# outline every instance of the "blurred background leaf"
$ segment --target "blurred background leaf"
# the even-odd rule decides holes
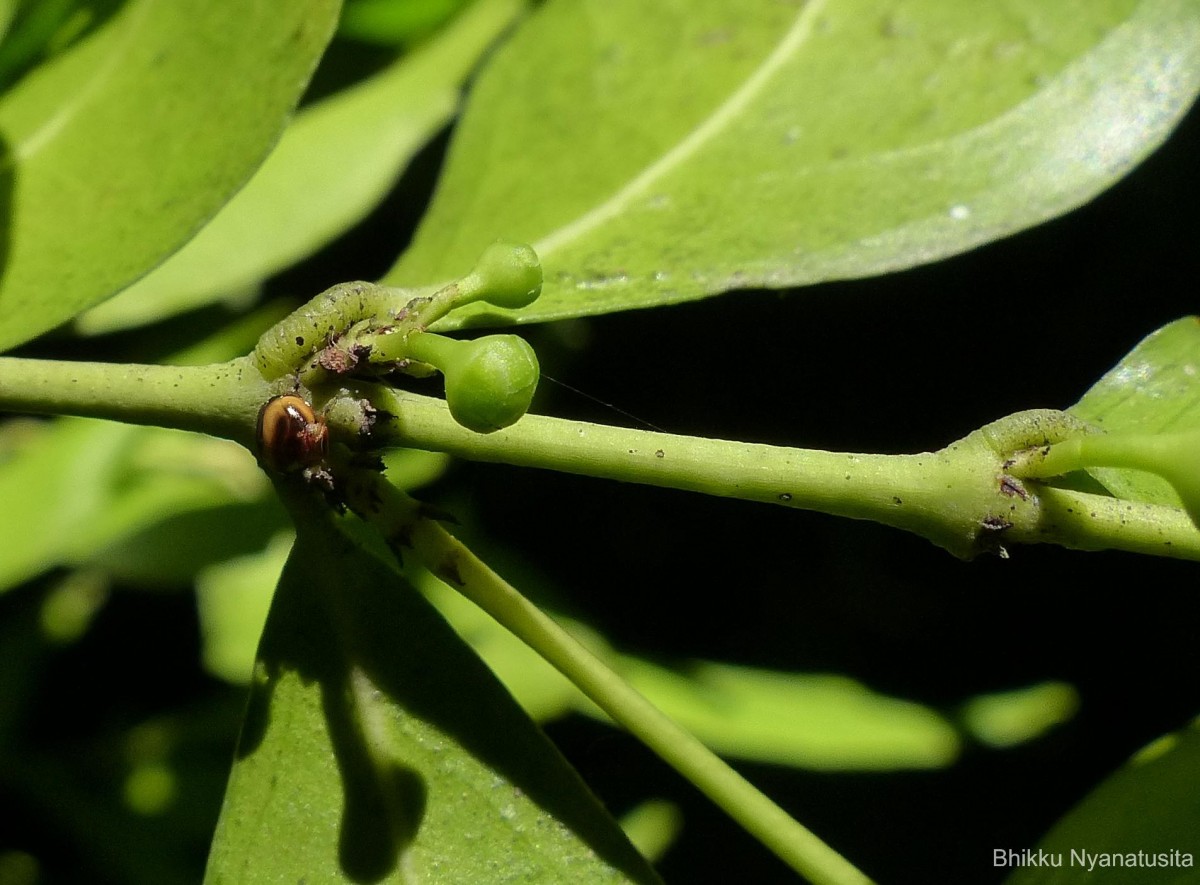
[[[0,97],[0,147],[5,171],[0,184],[0,349],[7,349],[56,326],[129,284],[183,244],[250,176],[279,135],[335,28],[339,0],[223,0],[184,0],[166,5],[148,0],[128,0],[98,28],[45,61]]]
[[[103,333],[152,322],[218,301],[242,305],[264,279],[318,250],[362,219],[385,196],[412,157],[456,113],[461,83],[490,44],[522,9],[523,0],[480,0],[469,7],[437,37],[368,78],[302,109],[253,179],[183,249],[130,288],[77,318],[76,327],[85,334]],[[387,8],[416,10],[423,5],[390,3]]]

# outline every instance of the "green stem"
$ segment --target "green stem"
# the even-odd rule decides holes
[[[458,425],[441,400],[380,388],[368,392],[375,405],[396,417],[376,431],[391,444],[442,451],[477,461],[491,461],[673,488],[813,510],[855,518],[869,519],[916,531],[963,555],[978,533],[978,524],[946,517],[947,506],[961,516],[953,501],[954,485],[967,477],[961,466],[943,453],[912,455],[882,455],[839,453],[683,436],[527,415],[511,427],[481,436]]]
[[[1013,543],[1053,543],[1081,549],[1119,549],[1185,559],[1200,559],[1200,533],[1182,511],[1022,483],[1007,472],[1010,454],[1077,430],[1078,422],[1055,412],[1022,413],[1002,419],[937,452],[912,455],[851,454],[690,437],[528,415],[509,428],[480,436],[454,422],[443,401],[383,388],[368,391],[371,400],[394,417],[376,430],[380,439],[393,444],[446,452],[473,460],[498,462],[699,492],[865,519],[911,531],[965,559]],[[336,424],[340,413],[335,407],[329,415]]]
[[[55,361],[0,357],[0,410],[42,414],[67,414],[191,430],[232,439],[253,448],[257,413],[272,391],[246,358],[205,366],[167,366]]]
[[[709,797],[741,825],[799,873],[818,885],[847,885],[871,882],[865,875],[769,799],[687,731],[678,726],[438,524],[419,515],[419,506],[376,474],[359,472],[350,484],[350,507],[376,526],[402,555],[410,547],[425,567],[462,593],[556,668],[611,717],[626,728]]]
[[[380,421],[370,441],[371,447],[403,446],[447,452],[462,457],[701,492],[870,520],[914,532],[964,558],[1012,543],[1053,543],[1081,549],[1117,549],[1200,561],[1200,531],[1183,510],[1052,488],[1036,479],[1072,466],[1077,437],[1099,461],[1104,435],[1079,436],[1080,424],[1059,412],[1023,413],[1006,417],[937,452],[909,455],[839,453],[672,435],[529,415],[503,430],[483,435],[464,428],[451,416],[445,401],[363,383],[354,389],[391,416]],[[0,357],[0,410],[46,414],[71,414],[191,430],[229,438],[253,448],[257,412],[271,395],[292,389],[293,375],[266,383],[248,357],[209,366],[156,366],[61,362]],[[340,395],[331,400],[326,414],[338,438],[359,445],[363,414],[359,400]],[[1118,466],[1132,467],[1126,438]],[[1037,463],[1040,456],[1064,459],[1048,468]],[[1192,479],[1175,469],[1177,488]],[[1179,440],[1160,438],[1154,446],[1179,445]],[[1200,499],[1200,490],[1184,499]]]

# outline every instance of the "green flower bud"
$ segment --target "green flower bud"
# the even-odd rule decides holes
[[[481,433],[493,432],[513,424],[528,411],[539,377],[539,366],[533,347],[517,335],[493,335],[470,341],[457,340],[430,333],[417,333],[408,337],[407,346],[408,356],[436,366],[444,374],[447,404],[454,419],[468,429]]]
[[[540,295],[543,279],[542,268],[535,252],[530,246],[497,242],[486,249],[471,272],[458,283],[459,295],[454,301],[454,308],[475,301],[482,301],[498,307],[516,309],[528,306]]]

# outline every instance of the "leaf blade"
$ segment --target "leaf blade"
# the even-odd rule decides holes
[[[1200,428],[1200,392],[1194,379],[1200,370],[1200,318],[1193,316],[1179,319],[1160,328],[1143,339],[1069,409],[1072,414],[1107,431],[1140,434],[1187,431]],[[1172,486],[1160,477],[1140,471],[1110,468],[1092,468],[1087,471],[1114,496],[1144,503],[1181,507],[1182,502]]]
[[[272,604],[248,717],[205,880],[210,885],[303,879],[331,882],[377,880],[401,870],[426,882],[503,881],[656,881],[653,875],[567,766],[488,673],[416,592],[315,513],[299,514],[298,539]],[[281,838],[293,848],[278,852]]]
[[[1195,725],[1154,742],[1107,779],[1056,824],[1037,846],[1047,856],[1057,858],[1057,864],[1022,866],[1006,880],[1007,885],[1070,885],[1156,881],[1181,883],[1195,881],[1196,834],[1200,829],[1200,812],[1195,801],[1195,785],[1200,775],[1200,735]]]
[[[715,2],[631,9],[638,4],[547,4],[497,57],[481,79],[455,140],[438,195],[412,247],[384,281],[414,283],[452,276],[497,235],[535,243],[547,272],[544,294],[532,307],[515,313],[473,306],[446,321],[446,326],[528,322],[689,300],[734,288],[787,286],[882,272],[959,252],[1076,207],[1110,184],[1164,138],[1200,86],[1200,12],[1175,0],[1090,4],[1085,8],[1029,3],[948,13],[943,3],[910,4],[887,20],[874,6],[834,0],[785,9],[781,3],[720,10]],[[662,50],[668,33],[692,55]],[[545,86],[531,82],[534,67]]]
[[[6,222],[3,276],[0,280],[0,350],[31,338],[125,286],[183,243],[246,179],[279,135],[336,23],[339,0],[253,0],[239,3],[192,0],[169,4],[131,0],[97,30],[30,73],[0,100],[0,134],[6,147],[3,188]]]
[[[455,20],[442,35],[368,79],[300,111],[264,164],[237,195],[183,248],[147,276],[79,318],[75,326],[85,334],[98,334],[147,323],[245,292],[274,273],[303,258],[345,232],[379,203],[416,152],[452,117],[457,108],[460,85],[480,55],[522,9],[524,0],[480,0]]]

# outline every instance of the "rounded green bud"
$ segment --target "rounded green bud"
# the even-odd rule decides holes
[[[527,245],[498,242],[488,247],[478,261],[472,272],[459,283],[460,296],[455,300],[455,307],[474,301],[483,301],[494,306],[511,309],[518,309],[529,305],[540,295],[543,279],[542,269],[535,251]]]
[[[470,341],[457,340],[430,333],[418,333],[408,337],[409,356],[436,366],[444,374],[447,404],[454,419],[464,427],[479,433],[489,433],[511,425],[521,418],[528,410],[539,379],[539,365],[533,348],[521,337],[508,334],[493,335]]]

